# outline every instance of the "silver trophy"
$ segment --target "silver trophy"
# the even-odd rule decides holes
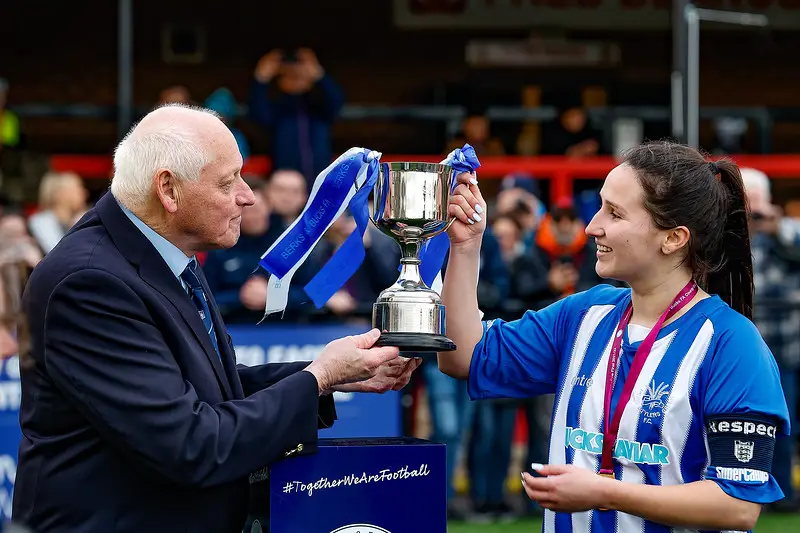
[[[420,252],[425,241],[447,230],[454,219],[448,216],[448,202],[455,185],[455,174],[451,166],[440,164],[412,162],[382,163],[374,190],[374,212],[371,219],[378,229],[398,242],[401,249],[401,270],[397,283],[382,291],[373,307],[373,325],[383,333],[375,345],[396,346],[405,352],[435,352],[456,350],[455,344],[445,336],[445,309],[438,294],[424,283],[420,274]]]

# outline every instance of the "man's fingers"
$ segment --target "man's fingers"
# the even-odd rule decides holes
[[[406,362],[402,373],[397,377],[397,381],[391,389],[396,391],[400,390],[407,385],[410,381],[411,376],[414,370],[417,368],[418,364],[415,359],[411,359]]]
[[[358,348],[363,349],[367,349],[373,346],[380,336],[380,329],[374,328],[369,331],[359,335],[353,335],[352,338]]]
[[[394,359],[399,357],[399,348],[392,346],[386,346],[382,347],[374,347],[367,349],[363,355],[365,359],[372,362],[371,368],[376,368]]]

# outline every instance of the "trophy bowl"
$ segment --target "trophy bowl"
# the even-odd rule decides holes
[[[455,174],[451,166],[441,164],[414,162],[381,163],[374,191],[374,211],[371,219],[378,229],[395,240],[401,248],[401,271],[396,283],[382,292],[373,306],[373,325],[382,332],[376,346],[398,346],[402,352],[427,353],[456,350],[455,344],[445,336],[445,309],[438,293],[426,286],[420,275],[420,253],[425,241],[447,230],[454,219],[448,216],[448,205],[450,196],[455,187]]]

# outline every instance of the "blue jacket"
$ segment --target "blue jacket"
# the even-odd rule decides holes
[[[209,252],[203,267],[208,283],[225,321],[229,323],[243,323],[256,324],[263,316],[264,310],[252,311],[243,306],[239,297],[240,289],[253,274],[269,278],[269,273],[259,266],[260,258],[281,235],[285,229],[285,225],[279,217],[271,215],[269,228],[265,234],[258,236],[241,235],[236,245],[229,249],[214,250]],[[320,266],[315,260],[315,255],[311,254],[295,274],[289,292],[289,298],[286,311],[283,315],[283,319],[296,318],[300,315],[309,312],[310,306],[304,304],[310,301],[303,288],[319,270]]]
[[[328,426],[335,416],[331,397],[319,398],[316,379],[302,370],[307,363],[271,364],[249,367],[237,366],[231,340],[201,271],[199,276],[207,296],[220,350],[218,357],[194,304],[154,246],[124,213],[108,193],[71,230],[32,272],[22,302],[30,326],[32,366],[21,368],[22,395],[20,417],[22,434],[13,500],[13,518],[36,531],[65,532],[173,533],[177,531],[241,532],[247,515],[249,474],[286,457],[315,452],[319,425]]]
[[[268,93],[272,85],[254,80],[251,89],[249,107],[249,114],[252,119],[272,132],[272,151],[271,155],[274,169],[292,169],[300,171],[310,184],[332,161],[332,144],[331,127],[338,115],[344,103],[344,93],[330,76],[326,74],[307,94],[293,95],[280,92],[272,98]]]

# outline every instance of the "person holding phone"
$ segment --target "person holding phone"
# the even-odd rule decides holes
[[[333,158],[331,130],[332,125],[338,117],[345,100],[343,91],[330,74],[325,71],[313,50],[306,48],[295,50],[273,50],[260,58],[254,70],[249,103],[249,117],[272,133],[273,144],[271,152],[273,168],[277,170],[297,170],[303,174],[308,183],[308,189],[318,174],[328,166]]]
[[[602,277],[626,282],[629,289],[602,285],[567,297],[537,312],[527,311],[518,321],[482,320],[474,289],[484,223],[473,216],[477,206],[486,206],[474,175],[462,175],[448,212],[457,219],[448,230],[452,248],[441,297],[447,309],[447,333],[459,349],[438,354],[439,369],[446,374],[467,380],[470,398],[523,398],[555,392],[548,465],[535,465],[539,478],[523,472],[524,492],[545,509],[544,532],[660,531],[683,528],[709,531],[752,530],[764,505],[784,497],[770,469],[777,436],[790,432],[788,412],[775,359],[752,322],[753,276],[744,187],[739,169],[732,161],[708,162],[696,149],[661,141],[633,148],[607,176],[601,191],[602,206],[584,231],[597,245],[596,272]]]

